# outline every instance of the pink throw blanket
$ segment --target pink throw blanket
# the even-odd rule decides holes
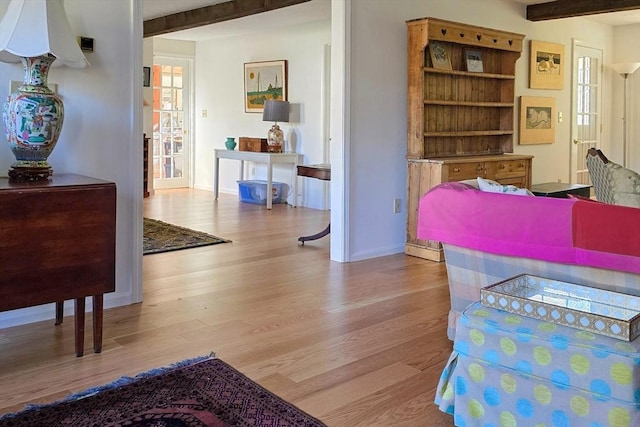
[[[421,239],[436,240],[459,246],[492,253],[536,259],[567,264],[585,265],[602,268],[640,273],[640,249],[633,254],[610,251],[611,245],[602,246],[601,237],[589,240],[587,246],[578,248],[574,244],[574,236],[581,243],[589,230],[574,233],[574,226],[582,228],[581,221],[573,221],[576,199],[565,199],[521,196],[483,192],[462,183],[452,182],[439,185],[427,193],[420,201],[417,236]]]
[[[615,269],[629,271],[625,266],[630,265],[635,272],[640,272],[640,209],[632,207],[619,206],[589,201],[578,200],[573,208],[574,242],[576,249],[578,262],[590,265],[605,257],[609,258],[608,263]]]

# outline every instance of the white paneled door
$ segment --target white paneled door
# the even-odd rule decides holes
[[[571,182],[581,184],[591,184],[586,164],[586,153],[591,148],[600,148],[601,130],[601,97],[602,75],[602,60],[603,54],[601,50],[581,45],[574,41],[573,50],[573,97],[571,163]]]
[[[190,69],[190,62],[184,59],[155,57],[154,61],[153,74],[153,163],[154,186],[155,189],[189,187],[189,164],[191,144],[189,121]]]

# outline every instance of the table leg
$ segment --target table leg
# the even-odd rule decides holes
[[[267,169],[267,178],[266,199],[267,204],[266,206],[268,210],[272,209],[272,201],[273,195],[272,182],[273,168],[273,164],[269,161]]]
[[[292,179],[293,201],[293,208],[297,207],[297,189],[298,179],[297,172],[298,160],[297,156],[295,157],[292,175]]]
[[[245,161],[244,160],[240,160],[239,178],[240,181],[244,180],[244,165]]]
[[[313,235],[307,236],[303,236],[298,238],[298,241],[302,243],[303,246],[306,240],[307,241],[316,240],[321,238],[329,234],[330,232],[330,223],[325,229],[320,232]]]
[[[56,316],[55,325],[59,325],[63,323],[64,309],[64,301],[60,301],[55,303],[56,307]]]
[[[216,156],[214,162],[214,199],[216,200],[218,199],[219,189],[219,157]]]
[[[101,294],[93,296],[93,331],[94,353],[100,353],[102,348],[103,315],[103,296],[104,295]]]
[[[83,357],[84,345],[84,336],[85,314],[85,299],[86,298],[83,297],[75,299],[75,341],[76,357]]]

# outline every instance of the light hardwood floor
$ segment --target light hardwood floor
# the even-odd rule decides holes
[[[91,324],[89,315],[84,358],[74,357],[73,318],[66,318],[62,326],[53,326],[53,320],[0,330],[0,414],[21,409],[24,403],[49,402],[69,394],[170,363],[212,352],[252,379],[332,426],[453,426],[451,417],[439,412],[433,401],[438,378],[452,347],[445,335],[449,298],[444,265],[401,254],[353,263],[329,262],[329,238],[298,245],[296,237],[321,231],[329,220],[328,212],[276,204],[271,212],[264,207],[239,202],[235,196],[223,195],[215,202],[210,192],[194,190],[162,190],[143,202],[145,216],[204,231],[234,241],[224,244],[143,257],[144,303],[105,310],[103,353],[91,353]]]

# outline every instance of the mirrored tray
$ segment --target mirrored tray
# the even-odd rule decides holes
[[[640,333],[640,297],[578,285],[530,275],[520,275],[481,289],[481,304],[490,307],[554,323],[589,331],[627,341],[635,339]]]

